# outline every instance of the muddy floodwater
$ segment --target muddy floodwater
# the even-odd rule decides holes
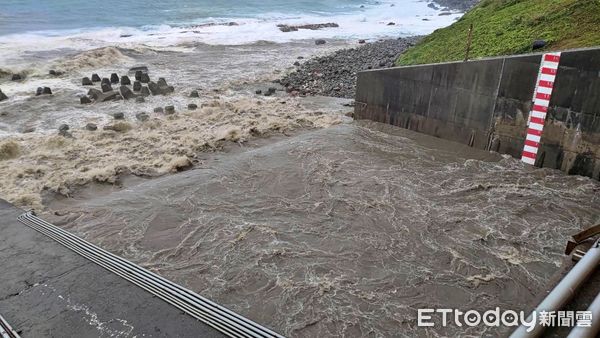
[[[54,201],[51,206],[60,216],[49,217],[56,223],[98,245],[142,265],[289,337],[357,337],[489,335],[506,332],[478,326],[417,328],[417,308],[448,308],[486,310],[495,308],[525,310],[559,266],[568,236],[600,220],[600,184],[586,177],[568,176],[556,170],[531,168],[514,159],[384,125],[359,121],[275,138],[233,150],[207,154],[195,169],[150,180],[138,180],[112,192],[88,190],[84,198]]]

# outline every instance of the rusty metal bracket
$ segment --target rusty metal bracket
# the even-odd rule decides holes
[[[576,247],[592,237],[600,234],[600,224],[597,224],[578,233],[572,236],[573,240],[569,240],[566,247],[565,252],[566,255],[569,255]]]

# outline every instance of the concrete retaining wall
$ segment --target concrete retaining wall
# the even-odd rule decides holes
[[[542,54],[530,54],[473,61],[414,66],[362,72],[358,74],[355,113],[356,119],[368,119],[391,124],[483,149],[498,151],[520,158],[539,67]],[[600,49],[563,51],[537,160],[535,165],[560,169],[571,174],[578,174],[600,179]]]

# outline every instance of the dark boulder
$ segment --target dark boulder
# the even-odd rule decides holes
[[[83,104],[88,104],[92,103],[91,99],[90,98],[86,96],[82,96],[80,99],[80,103]]]
[[[390,22],[386,25],[388,26],[392,26],[396,24],[394,22]]]
[[[23,79],[23,77],[19,74],[13,74],[11,80],[14,81],[18,81]]]
[[[157,95],[161,94],[160,88],[159,88],[158,84],[152,81],[151,81],[148,83],[148,87],[152,95]]]
[[[143,73],[141,70],[137,70],[136,72],[135,70],[135,80],[140,81]]]
[[[174,106],[165,106],[164,110],[166,115],[170,115],[175,114],[175,110]]]
[[[98,128],[96,124],[92,123],[88,123],[87,125],[86,123],[85,129],[89,131],[96,131]]]
[[[84,77],[82,80],[82,85],[85,86],[89,86],[93,85],[93,83],[88,77]]]
[[[102,91],[99,90],[94,88],[92,88],[88,91],[87,95],[95,100],[99,100],[97,99],[102,95]]]
[[[191,90],[190,97],[193,98],[198,98],[199,96],[199,92],[197,90],[193,90],[192,92]]]
[[[535,40],[532,45],[532,49],[535,50],[543,48],[547,45],[547,42],[544,40]]]
[[[49,75],[56,76],[61,76],[65,73],[64,72],[55,70],[50,70],[49,73]]]
[[[260,90],[256,90],[255,93],[255,94],[259,95],[262,94],[262,90],[258,89]]]
[[[140,77],[140,80],[139,81],[143,83],[148,83],[150,82],[150,78],[148,74],[146,73],[142,73]]]
[[[300,62],[297,61],[292,64],[295,66],[300,66]]]
[[[0,89],[0,101],[4,101],[4,100],[8,99],[8,98]]]
[[[362,44],[366,43],[366,40],[362,39],[361,39],[357,42],[360,44]]]
[[[102,84],[108,84],[112,83],[110,81],[110,79],[106,78],[102,78],[101,83]]]
[[[326,44],[326,40],[322,39],[318,39],[316,40],[315,41],[315,45],[321,45]]]
[[[147,66],[137,66],[129,69],[129,72],[133,72],[137,73],[138,71],[140,72],[147,73],[148,71],[148,70]]]
[[[49,87],[39,87],[37,90],[36,95],[51,95],[52,93],[51,89]],[[40,94],[37,93],[39,92]],[[40,89],[41,88],[41,92]]]
[[[104,93],[112,91],[113,89],[111,85],[106,83],[102,83],[101,88]]]
[[[114,73],[112,73],[110,78],[110,82],[113,84],[119,83],[119,78],[118,74]]]
[[[163,113],[164,111],[165,110],[161,107],[157,107],[153,109],[154,113]]]
[[[187,104],[189,105],[187,106],[189,110],[194,110],[198,108],[199,107],[195,104],[193,103],[189,103],[191,104]]]
[[[123,75],[121,78],[121,85],[131,85],[131,82],[128,76],[127,75]]]
[[[144,103],[145,101],[144,97],[140,96],[141,97],[136,97],[135,102],[138,103]]]
[[[100,82],[101,80],[101,79],[98,74],[94,73],[91,78],[92,82]]]
[[[136,114],[136,119],[142,122],[149,120],[149,115],[143,112],[141,113]]]
[[[43,89],[42,87],[38,87],[36,91],[36,96],[42,95],[43,93]]]
[[[66,137],[72,137],[72,135],[69,131],[70,127],[66,124],[63,124],[59,126],[58,130],[59,132],[57,133],[61,136]]]
[[[137,92],[140,91],[142,86],[141,87],[141,82],[137,81],[136,80],[133,84],[133,91]]]
[[[150,91],[148,87],[147,86],[143,86],[141,89],[141,94],[143,97],[147,97],[150,96]]]
[[[123,120],[125,117],[123,112],[118,112],[113,114],[113,118],[117,120]]]
[[[96,101],[101,102],[105,102],[113,100],[118,100],[122,99],[121,95],[116,91],[110,91],[108,92],[102,93],[96,100]]]
[[[126,100],[128,100],[134,98],[135,98],[135,94],[127,87],[128,86],[122,85],[119,89],[120,92],[122,97]]]

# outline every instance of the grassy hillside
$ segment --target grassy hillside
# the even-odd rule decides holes
[[[532,52],[532,42],[537,39],[546,40],[548,44],[543,50],[552,50],[596,46],[600,45],[600,0],[483,0],[479,4],[451,26],[437,30],[398,58],[397,64],[405,65],[464,60],[469,27],[472,23],[474,28],[470,55],[470,59],[491,56]]]

